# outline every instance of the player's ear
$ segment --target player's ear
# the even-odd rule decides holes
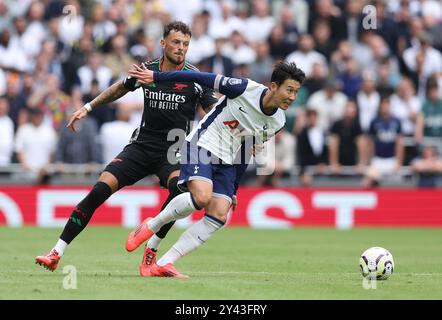
[[[273,82],[270,83],[270,90],[272,91],[276,91],[279,87],[277,83],[273,81]]]
[[[165,40],[163,39],[161,39],[160,42],[161,47],[164,49],[165,45]]]

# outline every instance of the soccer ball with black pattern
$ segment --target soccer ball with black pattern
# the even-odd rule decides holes
[[[381,247],[371,247],[363,252],[360,258],[359,264],[362,276],[368,279],[375,280],[385,280],[390,277],[394,270],[394,262],[392,254],[386,249]]]

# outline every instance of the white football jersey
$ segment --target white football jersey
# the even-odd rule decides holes
[[[263,112],[263,98],[268,88],[249,79],[244,79],[230,78],[218,75],[215,81],[215,90],[228,82],[229,87],[237,85],[243,87],[242,92],[234,98],[224,96],[217,104],[199,123],[186,138],[187,141],[192,142],[207,150],[227,164],[232,164],[241,145],[244,140],[245,136],[255,136],[255,144],[261,144],[266,141],[284,126],[285,122],[285,114],[281,109],[277,109],[272,115],[268,115]]]

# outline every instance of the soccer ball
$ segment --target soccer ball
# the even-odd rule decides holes
[[[384,248],[380,247],[371,247],[363,252],[360,258],[359,264],[361,271],[362,276],[368,279],[373,280],[385,280],[390,277],[394,270],[394,262],[392,254]]]

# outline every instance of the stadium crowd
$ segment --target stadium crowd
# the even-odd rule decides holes
[[[101,0],[92,1],[70,0],[0,0],[0,167],[16,162],[39,183],[47,182],[46,166],[50,163],[56,164],[62,173],[66,164],[85,164],[92,173],[101,164],[109,163],[127,143],[134,129],[139,125],[143,106],[143,94],[138,90],[125,95],[114,104],[98,108],[79,124],[76,135],[66,129],[67,117],[114,82],[126,78],[129,65],[162,56],[160,41],[165,23],[177,19],[191,25],[192,37],[186,59],[202,70],[237,77],[247,77],[262,83],[268,82],[273,65],[278,60],[294,61],[306,74],[307,78],[294,104],[287,112],[287,127],[277,134],[270,158],[256,162],[276,168],[272,176],[254,178],[259,185],[278,185],[284,176],[290,177],[296,167],[302,184],[309,185],[315,175],[359,175],[362,186],[375,186],[387,175],[399,175],[405,165],[419,176],[419,186],[433,187],[437,185],[437,175],[442,172],[442,161],[438,155],[442,145],[442,0],[249,0]]]

